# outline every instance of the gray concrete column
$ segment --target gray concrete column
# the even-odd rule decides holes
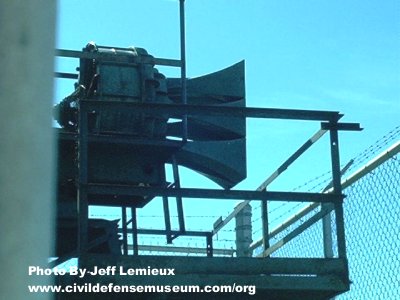
[[[248,203],[235,217],[236,225],[236,253],[237,257],[251,257],[253,252],[249,251],[249,247],[252,242],[252,208]]]
[[[27,284],[38,284],[50,282],[51,278],[47,276],[28,276],[28,267],[32,265],[44,265],[53,247],[53,212],[54,200],[52,188],[54,184],[53,167],[53,145],[54,141],[51,128],[53,56],[55,28],[55,0],[1,0],[0,5],[0,164],[0,299],[49,299],[53,296],[49,294],[28,294]]]

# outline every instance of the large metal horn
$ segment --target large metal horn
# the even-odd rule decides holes
[[[189,142],[175,154],[177,163],[199,172],[225,188],[229,188],[235,185],[246,177],[246,121],[244,117],[222,116],[188,116],[187,129]],[[235,106],[245,107],[245,93],[244,60],[223,70],[193,79],[187,79],[187,103],[194,105]],[[178,103],[180,101],[181,87],[180,79],[167,79],[169,98]],[[168,123],[167,135],[181,137],[182,131],[182,123],[178,122]]]

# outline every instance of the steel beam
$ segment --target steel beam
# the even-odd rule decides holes
[[[233,117],[264,118],[271,119],[303,120],[316,121],[338,121],[343,115],[337,112],[329,111],[300,110],[294,109],[259,108],[249,107],[240,107],[201,105],[175,104],[149,103],[127,102],[105,101],[82,100],[80,104],[85,106],[87,110],[98,110],[105,109],[109,111],[118,110],[133,109],[138,112],[143,112],[157,115],[158,114],[170,114],[171,116],[196,115],[219,116],[224,116],[229,115]]]
[[[152,146],[156,147],[161,146],[167,148],[176,149],[180,148],[186,144],[181,141],[175,140],[157,140],[145,139],[127,135],[123,135],[101,134],[90,133],[88,136],[88,141],[91,142],[103,143],[114,144],[141,145],[146,146]],[[58,134],[61,139],[68,140],[78,140],[78,133],[63,131],[65,130],[56,129],[56,133]]]
[[[321,129],[324,130],[331,130],[350,131],[362,131],[363,129],[361,128],[359,123],[338,123],[326,122],[322,122],[321,125]]]
[[[87,184],[88,193],[96,195],[108,195],[112,196],[116,195],[137,196],[147,196],[151,197],[160,196],[189,198],[231,200],[239,199],[269,201],[307,202],[334,203],[342,203],[344,195],[338,194],[326,194],[316,193],[294,192],[266,191],[231,190],[210,189],[188,188],[175,188],[171,189],[162,187],[144,187],[123,185],[99,184],[89,183],[91,184]],[[113,203],[111,199],[109,203]]]
[[[57,72],[56,72],[54,73],[54,77],[58,78],[69,79],[78,79],[79,77],[79,75],[74,73]]]
[[[328,131],[322,129],[317,132],[300,147],[283,163],[278,167],[276,171],[271,174],[257,189],[258,190],[265,190],[269,184],[270,184],[280,175],[305,152],[327,132]]]
[[[111,56],[113,61],[118,61],[119,57],[107,53],[87,52],[71,50],[59,49],[55,49],[55,55],[61,57],[77,58],[90,59],[95,59],[99,61],[106,60]],[[144,63],[167,66],[174,67],[181,67],[181,61],[175,59],[155,58],[150,56],[148,57],[132,57],[130,58],[134,64]],[[123,57],[123,61],[127,60]]]
[[[162,229],[137,229],[137,234],[156,235],[165,235],[166,233],[166,231]],[[210,234],[208,233],[210,232],[200,231],[186,231],[184,235],[186,236],[201,237],[205,237]],[[175,230],[171,230],[171,234],[174,235],[178,235],[181,233],[180,232]],[[128,229],[130,228],[127,229],[128,233],[132,233],[132,229]],[[122,232],[122,229],[118,229],[118,232]]]

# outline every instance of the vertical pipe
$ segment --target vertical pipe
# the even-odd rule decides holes
[[[86,253],[88,249],[88,244],[89,240],[88,235],[88,197],[87,193],[88,173],[88,117],[87,110],[84,104],[80,101],[79,105],[78,120],[78,189],[77,193],[78,227],[78,251],[80,256]]]
[[[185,0],[180,0],[180,39],[181,61],[181,72],[182,100],[182,104],[187,104],[187,100],[186,73],[186,56],[185,33],[185,9],[184,4]],[[183,141],[186,142],[187,140],[188,133],[187,124],[187,115],[184,115],[182,120],[183,132],[182,137],[183,135]]]
[[[44,266],[49,256],[53,253],[54,229],[54,197],[53,193],[54,173],[54,139],[51,127],[55,22],[56,10],[56,1],[0,1],[0,40],[2,41],[0,53],[1,74],[0,79],[0,134],[1,138],[0,149],[0,299],[51,299],[53,295],[44,293],[28,293],[27,284],[40,285],[50,283],[52,277],[28,275],[28,266]]]

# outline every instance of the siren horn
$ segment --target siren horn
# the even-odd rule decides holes
[[[188,116],[187,125],[188,143],[174,155],[178,164],[185,166],[198,172],[211,179],[225,188],[231,188],[246,177],[246,121],[244,117],[222,116]],[[244,60],[230,67],[204,76],[187,80],[187,103],[191,105],[201,105],[230,106],[245,107],[245,101]],[[169,98],[177,104],[181,101],[181,80],[172,78],[167,80]],[[167,136],[182,137],[182,122],[168,123]]]

